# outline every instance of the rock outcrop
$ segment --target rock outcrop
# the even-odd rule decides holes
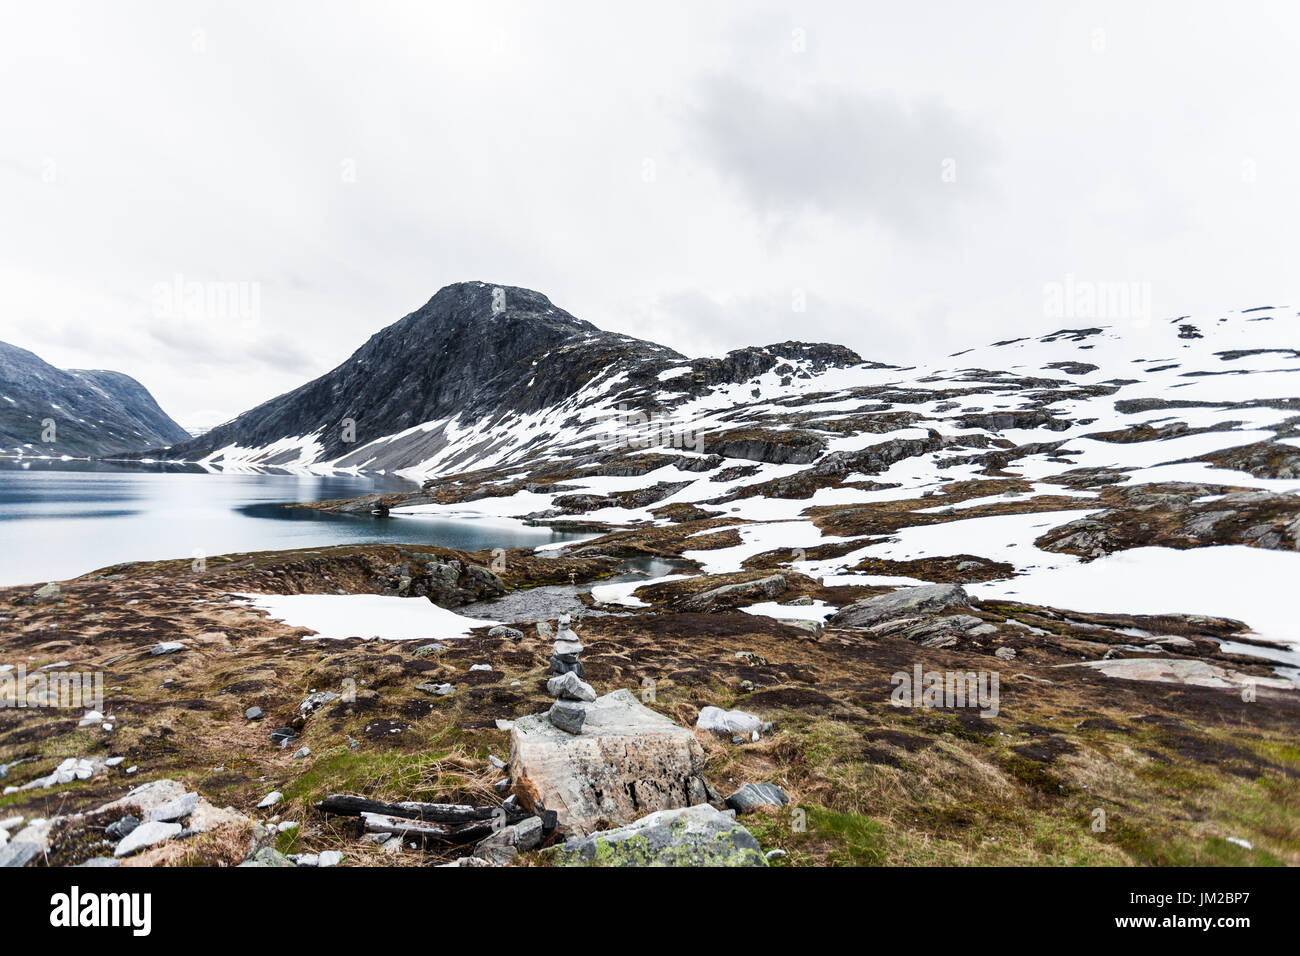
[[[870,627],[896,618],[933,614],[953,606],[968,605],[971,599],[960,585],[939,584],[901,588],[890,593],[858,601],[842,609],[829,620],[834,624],[857,627]]]
[[[510,776],[522,804],[534,812],[555,811],[559,825],[576,834],[587,834],[601,827],[625,825],[650,812],[696,805],[717,797],[703,776],[704,751],[692,732],[644,706],[632,693],[622,688],[587,704],[580,734],[557,728],[545,714],[517,718],[511,731]]]
[[[758,841],[747,829],[735,821],[735,810],[719,811],[706,804],[685,808],[657,811],[626,825],[567,842],[549,851],[546,856],[556,865],[636,867],[649,866],[767,866]]]

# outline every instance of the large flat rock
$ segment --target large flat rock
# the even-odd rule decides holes
[[[937,584],[901,588],[889,593],[856,602],[842,609],[830,619],[831,623],[844,626],[871,627],[883,622],[903,617],[935,614],[950,607],[970,604],[969,596],[960,585],[948,584]]]
[[[1058,666],[1081,667],[1098,671],[1109,677],[1130,680],[1180,684],[1237,691],[1250,687],[1275,691],[1296,691],[1296,685],[1288,679],[1253,676],[1203,661],[1188,659],[1163,659],[1121,658]]]
[[[644,706],[631,692],[624,689],[602,696],[590,704],[580,734],[574,735],[553,726],[545,714],[517,719],[511,732],[510,772],[520,801],[535,812],[550,810],[556,812],[559,824],[575,835],[585,835],[603,827],[624,825],[655,811],[693,806],[716,797],[703,777],[704,751],[692,732]]]

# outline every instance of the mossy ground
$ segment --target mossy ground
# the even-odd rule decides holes
[[[724,795],[745,782],[774,781],[791,796],[789,807],[743,818],[765,850],[782,849],[777,865],[1068,865],[1300,865],[1300,706],[1292,695],[1262,694],[1252,703],[1220,690],[1113,680],[1065,664],[1112,649],[1101,637],[1134,618],[1074,619],[1024,605],[999,604],[969,610],[1000,628],[997,634],[945,650],[833,628],[819,635],[741,612],[673,613],[658,605],[630,617],[590,617],[580,624],[588,679],[603,693],[626,686],[673,719],[690,726],[704,704],[743,708],[777,723],[771,735],[744,745],[704,736],[708,778]],[[351,792],[382,799],[490,804],[502,800],[491,785],[503,775],[487,757],[508,758],[509,736],[495,722],[545,710],[548,645],[528,626],[524,640],[493,639],[481,632],[425,657],[415,652],[425,642],[315,641],[224,596],[229,585],[164,564],[115,569],[116,579],[91,576],[65,584],[61,603],[33,606],[22,602],[31,589],[0,591],[0,661],[34,667],[66,659],[76,669],[102,669],[114,731],[76,727],[80,711],[0,709],[0,764],[20,759],[4,783],[22,784],[69,756],[122,755],[126,761],[109,776],[0,798],[0,809],[35,817],[82,811],[116,798],[143,781],[167,776],[260,820],[272,815],[302,824],[282,838],[286,853],[342,849],[351,864],[423,864],[455,854],[425,848],[389,855],[359,838],[354,821],[324,817],[312,805],[330,792]],[[991,720],[965,709],[913,709],[890,706],[891,675],[920,661],[926,668],[1001,672],[1000,712]],[[309,691],[354,689],[306,719],[300,738],[284,749],[270,743],[269,730],[290,722]],[[176,865],[235,862],[234,845],[224,838],[185,843],[164,858]],[[358,556],[346,550],[335,567],[325,549],[317,569],[339,583]],[[262,577],[302,556],[253,557]],[[425,681],[453,683],[452,697],[429,697],[414,687]],[[161,639],[186,643],[180,654],[155,657],[148,650]],[[258,811],[255,804],[273,788],[286,795],[274,810]],[[1014,662],[992,657],[1000,645],[1019,649]],[[251,704],[268,711],[261,722],[243,719]],[[1036,631],[1004,625],[1009,618],[1029,623]],[[291,753],[304,744],[313,752],[296,761]]]

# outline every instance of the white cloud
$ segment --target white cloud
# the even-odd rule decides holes
[[[118,368],[141,379],[182,424],[228,417],[326,370],[448,282],[479,278],[538,288],[578,317],[696,354],[789,337],[840,341],[871,358],[907,360],[1044,329],[1043,285],[1063,279],[1149,283],[1157,316],[1293,301],[1300,187],[1293,99],[1300,72],[1292,47],[1300,12],[1281,4],[1132,3],[969,5],[817,2],[790,8],[671,0],[641,7],[590,2],[442,4],[321,0],[238,6],[185,0],[107,4],[53,1],[10,8],[0,39],[0,203],[7,228],[0,232],[0,336],[61,366]],[[202,283],[257,283],[262,308],[255,326],[162,322],[151,290],[178,275]],[[790,322],[783,306],[798,288],[817,305]],[[957,183],[943,184],[937,163],[955,152]]]

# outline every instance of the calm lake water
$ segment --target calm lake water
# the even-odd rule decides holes
[[[393,476],[311,476],[280,474],[217,474],[175,466],[0,459],[0,586],[63,579],[122,562],[192,557],[197,551],[209,556],[225,553],[308,547],[355,542],[425,543],[469,550],[497,547],[531,547],[578,536],[487,521],[408,516],[383,519],[366,516],[345,516],[285,508],[284,504],[416,489],[415,484]]]

